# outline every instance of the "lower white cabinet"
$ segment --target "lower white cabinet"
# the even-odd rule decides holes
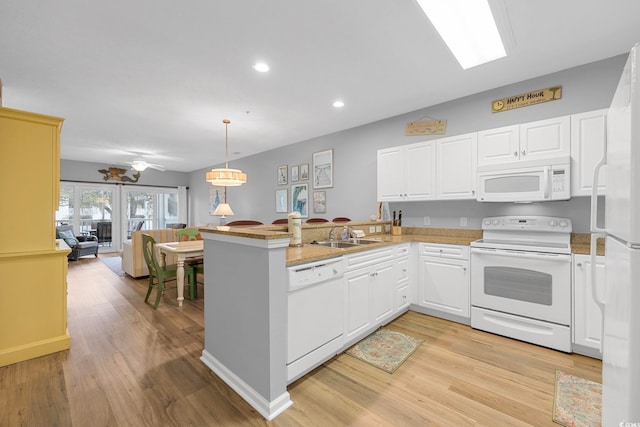
[[[346,328],[345,335],[346,339],[356,336],[393,314],[394,310],[395,276],[393,261],[386,261],[345,273],[346,291]]]
[[[444,245],[424,243],[419,243],[419,274],[418,284],[419,298],[418,305],[425,308],[429,309],[429,314],[439,315],[450,320],[470,319],[470,284],[469,261],[469,247],[458,245]]]
[[[404,244],[375,250],[365,251],[345,256],[347,268],[344,276],[345,280],[345,329],[344,334],[346,343],[355,341],[379,326],[391,320],[396,314],[409,307],[411,300],[410,296],[409,263],[410,244]]]
[[[574,254],[573,268],[573,342],[575,345],[594,350],[593,352],[586,352],[579,347],[574,347],[574,352],[583,353],[592,356],[601,357],[600,350],[600,345],[602,333],[602,314],[593,297],[590,278],[591,276],[591,260],[589,255]],[[599,296],[602,298],[605,278],[605,257],[599,255],[596,259],[596,275],[598,291]]]
[[[397,313],[408,309],[412,302],[410,284],[410,244],[397,246],[395,266],[396,272],[395,293],[394,312]]]

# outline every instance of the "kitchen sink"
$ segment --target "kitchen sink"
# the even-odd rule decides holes
[[[356,245],[364,245],[373,244],[382,243],[384,242],[383,240],[371,239],[356,239]]]
[[[353,247],[358,246],[358,244],[346,241],[324,241],[320,242],[316,242],[311,244],[322,246],[333,248],[349,248]]]
[[[368,239],[351,239],[347,241],[335,240],[337,241],[330,241],[312,242],[311,244],[333,248],[348,248],[358,246],[371,244],[382,243],[382,240]]]

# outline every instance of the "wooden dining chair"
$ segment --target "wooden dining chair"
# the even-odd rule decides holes
[[[344,217],[337,217],[333,219],[332,222],[350,222],[351,220],[350,218]]]
[[[193,285],[194,287],[194,297],[198,298],[197,297],[197,274],[204,274],[204,261],[203,257],[197,257],[193,258],[188,258],[185,262],[189,264],[194,270],[194,277],[195,281]],[[176,231],[176,241],[185,241],[202,240],[198,228],[185,228]]]
[[[184,241],[197,240],[201,239],[199,231],[197,228],[182,228],[184,229],[180,229],[176,230],[176,240],[179,241]]]
[[[329,222],[327,219],[323,218],[310,218],[306,220],[306,223],[322,223]]]
[[[154,287],[157,287],[157,294],[153,308],[156,309],[165,290],[175,288],[178,286],[173,286],[170,288],[165,285],[167,281],[177,280],[177,265],[171,265],[161,266],[157,258],[155,245],[156,245],[155,239],[150,235],[142,233],[143,249],[143,253],[149,272],[149,284],[147,293],[144,301],[147,302]],[[189,300],[193,300],[196,296],[196,288],[195,271],[192,266],[185,264],[184,269],[187,279]]]
[[[280,218],[273,221],[272,224],[288,224],[288,218]]]
[[[236,226],[255,225],[262,225],[263,223],[258,221],[252,220],[234,220],[236,221],[232,221],[225,224],[227,226]]]

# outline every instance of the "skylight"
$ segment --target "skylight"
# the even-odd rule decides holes
[[[499,33],[493,16],[487,0],[416,0],[464,70],[507,56]]]

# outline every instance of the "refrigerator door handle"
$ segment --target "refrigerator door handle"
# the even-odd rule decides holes
[[[602,167],[607,164],[607,142],[605,137],[603,151],[602,157],[594,169],[594,173],[592,182],[591,197],[591,221],[590,228],[592,233],[606,233],[606,229],[598,227],[598,220],[597,216],[598,208],[598,186],[599,174]],[[606,129],[606,120],[605,123],[605,135],[607,134]]]
[[[601,313],[601,333],[599,347],[600,354],[603,350],[604,328],[604,306],[606,302],[598,296],[597,281],[597,264],[596,266],[597,258],[597,239],[606,237],[606,234],[602,233],[591,233],[590,252],[590,276],[589,278],[593,300],[599,308]]]

